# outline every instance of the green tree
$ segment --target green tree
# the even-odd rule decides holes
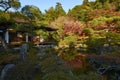
[[[109,0],[112,2],[111,5],[112,6],[116,7],[115,8],[115,11],[120,11],[120,0],[113,0],[115,1]]]
[[[55,11],[53,7],[51,7],[47,10],[45,10],[45,20],[49,23],[55,20],[56,16],[55,15]]]
[[[29,18],[25,15],[20,12],[9,12],[10,16],[14,23],[15,24],[9,27],[10,28],[11,28],[17,31],[23,31],[25,33],[33,33],[34,28],[35,27],[31,26],[31,23],[29,23]]]
[[[100,0],[96,0],[94,4],[94,7],[95,9],[102,8],[102,2],[101,4]]]
[[[62,39],[60,39],[59,45],[63,46],[68,45],[68,46],[72,44],[75,45],[73,44],[77,44],[78,36],[76,35],[71,35],[67,36]]]
[[[57,2],[55,7],[56,19],[61,16],[65,16],[66,14],[66,13],[62,7],[61,3]]]
[[[43,18],[42,17],[42,13],[39,9],[38,7],[31,5],[26,5],[26,6],[22,8],[21,12],[30,18],[31,23],[35,26],[40,26],[42,24],[41,21]]]
[[[119,33],[115,33],[109,32],[105,35],[108,37],[108,40],[111,44],[116,45],[120,45],[120,34]]]
[[[73,19],[85,22],[89,21],[88,20],[88,13],[93,9],[87,5],[78,5],[76,6],[71,10],[70,11],[69,9],[68,16],[73,18]]]
[[[62,7],[61,3],[57,2],[55,8],[51,7],[47,10],[45,10],[45,19],[48,23],[49,24],[55,20],[59,17],[61,16],[65,16],[66,14],[66,13]]]
[[[90,1],[86,0],[83,0],[83,5],[89,4],[87,3]]]
[[[10,15],[7,13],[3,13],[5,12],[0,11],[0,24],[1,28],[3,26],[5,27],[9,26],[7,23],[9,23],[11,19]],[[5,24],[5,23],[6,23],[6,24]],[[3,25],[2,25],[2,24],[3,24]]]
[[[41,37],[39,38],[42,38],[46,40],[47,40],[48,36],[49,36],[49,32],[41,30],[36,30],[35,33]]]
[[[98,54],[103,53],[103,49],[105,42],[106,44],[106,39],[105,38],[100,36],[101,35],[95,34],[91,36],[87,39],[86,43],[88,52],[93,53],[94,53]]]
[[[100,16],[102,17],[95,18],[89,22],[88,26],[89,24],[89,26],[94,28],[95,29],[100,29],[98,30],[103,29],[108,29],[110,31],[114,32],[119,33],[120,26],[119,28],[120,22],[119,24],[120,17],[118,16],[109,17],[109,18],[102,16],[104,17]]]
[[[94,34],[94,30],[91,28],[85,28],[84,27],[83,32],[86,36],[90,36]]]
[[[97,9],[106,9],[118,11],[120,10],[119,8],[120,6],[119,2],[120,4],[120,0],[113,0],[115,1],[111,0],[96,0],[94,4],[94,8]]]
[[[20,0],[0,0],[0,6],[4,11],[5,13],[8,9],[12,8],[17,9],[19,9],[21,5],[19,1]]]

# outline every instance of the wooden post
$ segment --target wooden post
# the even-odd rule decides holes
[[[5,33],[5,40],[8,45],[9,42],[9,34],[8,29]]]
[[[28,39],[28,33],[26,33],[26,42],[30,41]]]

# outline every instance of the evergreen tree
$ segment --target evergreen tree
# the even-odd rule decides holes
[[[66,14],[66,13],[62,7],[61,3],[57,2],[55,7],[56,19],[61,16],[65,16]]]
[[[73,18],[73,19],[85,22],[88,20],[88,14],[91,10],[92,8],[86,5],[79,5],[75,6],[72,10],[69,10],[68,15],[68,16]]]
[[[12,8],[16,10],[17,9],[21,7],[21,2],[20,4],[19,0],[0,0],[0,6],[4,11],[5,13],[8,9]]]
[[[84,0],[83,3],[83,5],[86,5],[89,1],[88,0]]]
[[[27,18],[28,16],[31,22],[34,26],[40,26],[41,24],[42,17],[42,13],[38,7],[31,5],[26,5],[26,6],[22,8],[21,12],[27,16]]]
[[[66,13],[62,7],[61,3],[58,2],[58,4],[57,2],[55,8],[51,7],[47,10],[45,10],[45,19],[49,24],[56,19],[61,16],[65,16],[66,14]]]
[[[101,4],[100,0],[96,0],[94,4],[94,8],[97,9],[103,8],[102,7],[102,2]]]
[[[56,17],[54,8],[52,7],[51,7],[47,10],[45,10],[45,20],[49,23],[52,21],[54,21]]]

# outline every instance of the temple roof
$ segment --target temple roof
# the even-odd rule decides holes
[[[47,31],[57,31],[59,29],[55,28],[46,26],[40,26],[39,30],[40,29]]]

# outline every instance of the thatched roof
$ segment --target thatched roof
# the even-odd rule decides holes
[[[29,21],[25,19],[15,17],[14,20],[16,23],[28,23]]]

